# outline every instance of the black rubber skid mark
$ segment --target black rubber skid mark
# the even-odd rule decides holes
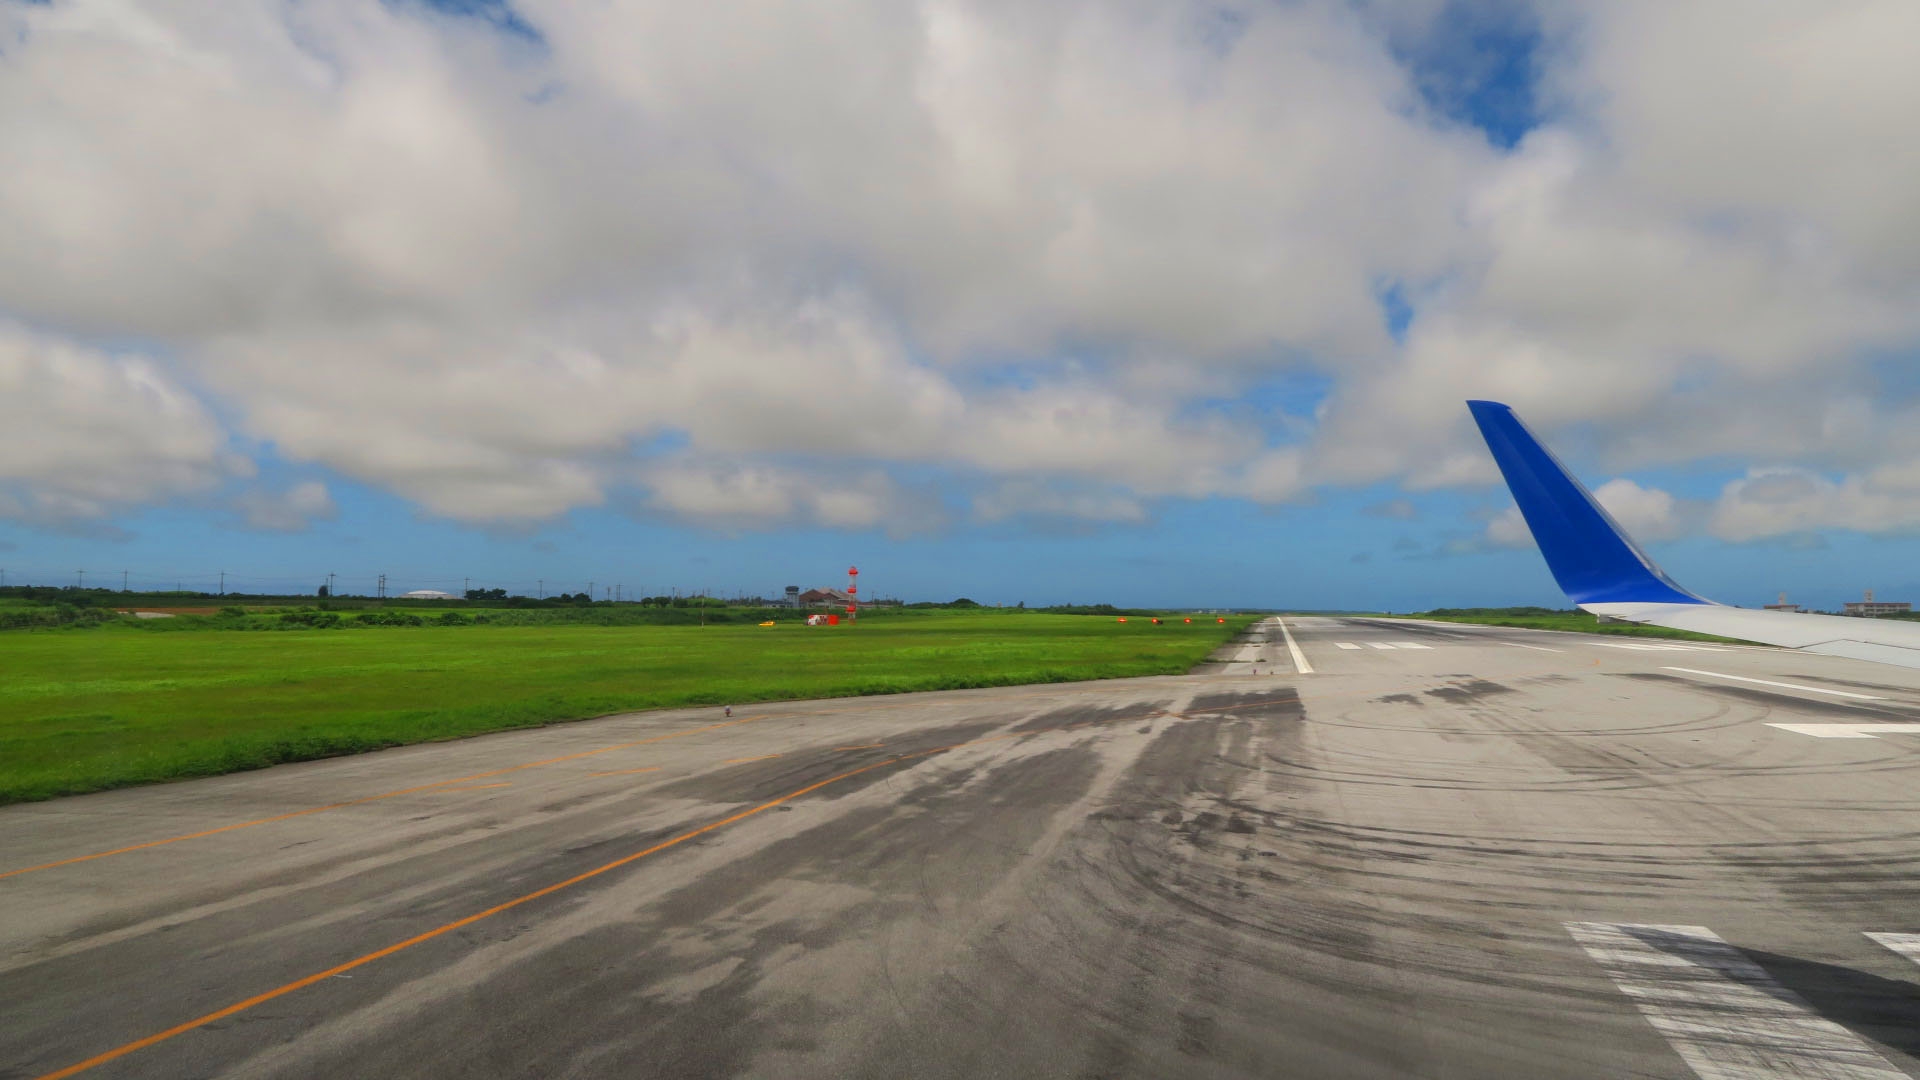
[[[1156,716],[1164,712],[1169,702],[1137,702],[1116,707],[1082,706],[1050,711],[1017,724],[1009,730],[1020,733],[1047,731],[1082,724],[1095,724],[1136,720]]]
[[[1222,714],[1247,719],[1265,720],[1295,718],[1303,716],[1302,706],[1297,691],[1292,687],[1280,687],[1268,690],[1206,694],[1197,696],[1184,712],[1189,716]]]

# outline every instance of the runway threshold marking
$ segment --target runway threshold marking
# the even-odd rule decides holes
[[[703,835],[744,820],[831,785],[880,768],[965,747],[1028,737],[1042,732],[1028,731],[1004,733],[925,750],[904,753],[834,775],[727,817],[699,827],[597,867],[299,979],[41,1076],[34,1080],[63,1080],[332,978],[620,868]],[[1116,717],[1098,722],[1129,722],[1139,717]],[[1188,720],[1187,715],[1161,709],[1162,714]]]
[[[1392,650],[1396,648],[1393,644],[1382,642],[1366,642],[1370,647],[1377,650]]]
[[[1674,666],[1663,666],[1663,670],[1667,670],[1708,677],[1775,687],[1860,700],[1879,701],[1885,698],[1848,691],[1762,679]]]
[[[1414,642],[1401,641],[1392,643],[1398,649],[1419,650],[1431,650],[1432,646]]]
[[[1888,933],[1868,932],[1865,936],[1915,963],[1920,965],[1920,934],[1904,933]]]
[[[1284,621],[1276,617],[1275,621],[1280,625],[1289,653],[1298,673],[1303,674],[1311,674],[1314,670],[1295,641],[1294,637]]]
[[[1362,647],[1358,644],[1350,642],[1336,642],[1336,647],[1343,650],[1358,650]]]
[[[1556,653],[1562,652],[1563,650],[1514,642],[1503,642],[1499,644],[1536,651],[1542,651]]]
[[[613,751],[666,741],[764,719],[767,714],[759,714],[596,749],[386,792],[374,795],[290,812],[45,863],[0,873],[1,879],[216,835],[342,808],[370,803],[405,795],[557,763],[585,758]]]
[[[1577,922],[1565,924],[1571,935],[1702,1080],[1767,1080],[1771,1078],[1847,1077],[1862,1080],[1903,1080],[1906,1076],[1850,1030],[1826,1018],[1744,954],[1703,926]]]

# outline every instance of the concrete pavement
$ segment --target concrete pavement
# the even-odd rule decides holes
[[[97,1076],[856,1076],[1743,1077],[1920,1076],[1920,731],[1920,672],[1777,651],[1383,620],[1292,618],[1196,676],[735,708],[636,715],[0,810],[0,1077]]]

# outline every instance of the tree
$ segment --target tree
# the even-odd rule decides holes
[[[317,596],[324,599],[330,596],[329,588],[323,584],[317,588]]]

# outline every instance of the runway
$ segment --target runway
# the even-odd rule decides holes
[[[1920,672],[1773,650],[1386,620],[1299,617],[1270,625],[1191,676],[696,710],[640,714],[0,810],[0,1077],[1580,1077],[1920,1077]]]

